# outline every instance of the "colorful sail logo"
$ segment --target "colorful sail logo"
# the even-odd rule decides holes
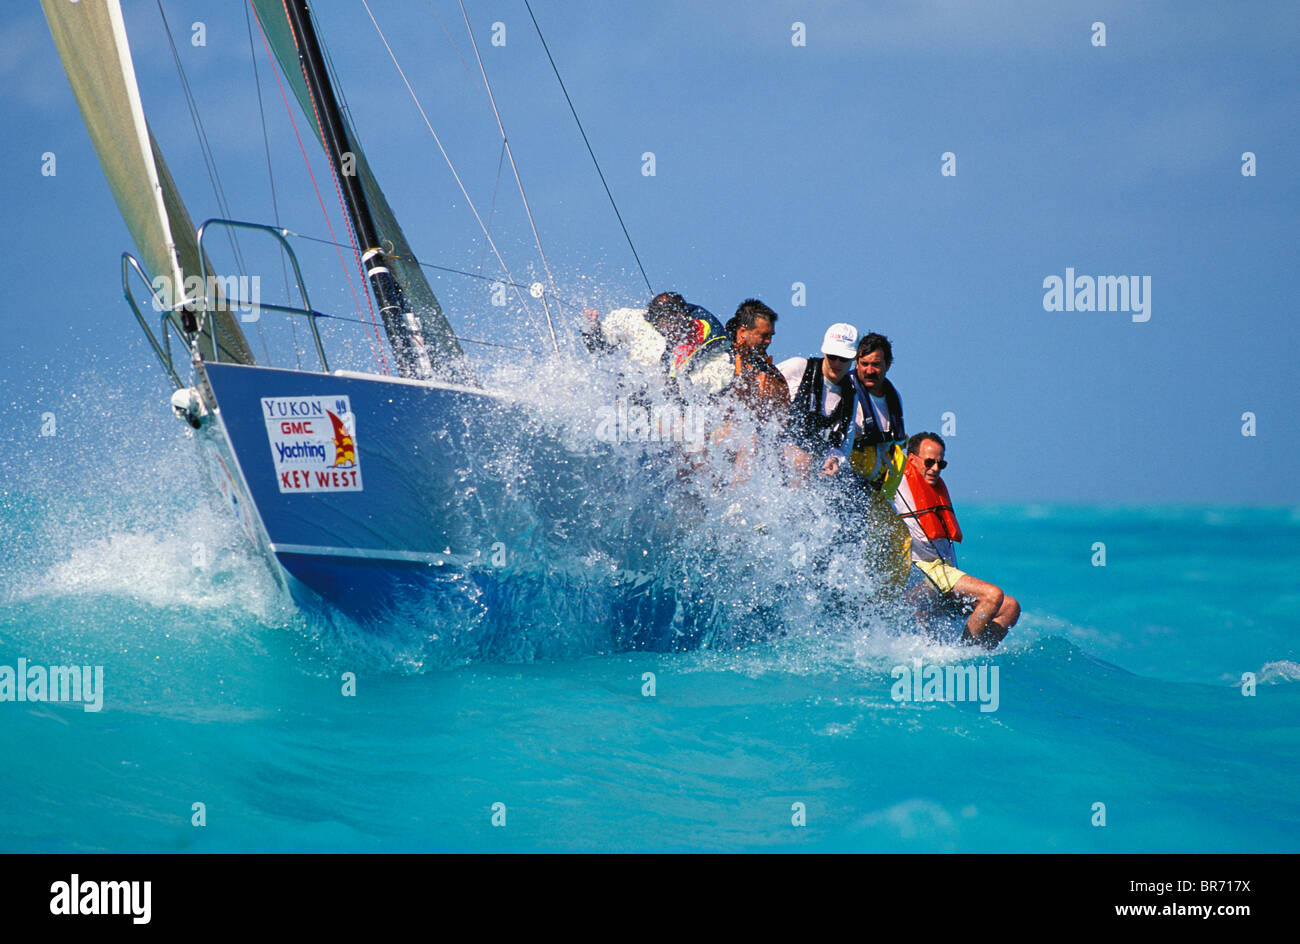
[[[340,417],[330,410],[325,410],[333,425],[335,459],[332,468],[350,468],[356,465],[355,445],[352,437]]]

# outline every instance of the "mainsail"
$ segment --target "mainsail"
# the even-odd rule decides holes
[[[171,289],[164,296],[177,305],[185,299],[186,278],[200,276],[200,259],[195,230],[144,116],[118,0],[42,0],[43,9],[65,70],[104,173],[151,278],[166,279]],[[220,360],[250,365],[254,360],[237,320],[222,304],[208,315],[198,342],[204,359],[213,359],[213,330],[219,346]]]
[[[383,247],[394,276],[401,285],[414,312],[418,316],[424,341],[435,367],[454,374],[463,357],[462,351],[436,297],[423,273],[405,236],[360,147],[356,133],[349,123],[349,134],[355,159],[355,169],[380,238],[391,245]],[[299,54],[282,0],[251,0],[265,36],[319,141],[324,142],[309,90],[299,63]]]

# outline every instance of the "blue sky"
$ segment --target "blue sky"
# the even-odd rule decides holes
[[[1300,502],[1300,396],[1296,391],[1300,183],[1300,8],[1293,3],[780,3],[535,3],[536,13],[656,291],[672,287],[723,316],[754,295],[781,313],[772,353],[778,358],[815,351],[826,326],[842,319],[891,336],[909,430],[939,429],[943,412],[957,415],[947,478],[957,501],[1199,502],[1293,504]],[[10,273],[5,316],[12,341],[0,368],[0,399],[18,454],[34,456],[42,412],[68,410],[68,390],[102,392],[117,444],[131,438],[130,404],[164,404],[168,390],[119,294],[119,253],[130,246],[37,8],[6,4],[0,20],[0,72],[8,170],[3,237]],[[522,3],[466,3],[561,295],[576,305],[642,304],[648,296]],[[476,224],[359,0],[330,0],[317,15],[369,158],[423,262],[496,274]],[[508,166],[496,188],[500,141],[456,5],[373,0],[369,4],[482,213],[495,204],[492,228],[517,279],[541,274]],[[238,4],[164,3],[235,217],[271,221],[270,191],[244,12]],[[218,214],[154,2],[127,2],[125,12],[147,113],[196,222]],[[300,234],[328,233],[257,40],[281,221]],[[1151,320],[1136,324],[1127,312],[1045,312],[1043,279],[1076,274],[1151,277]],[[514,311],[491,308],[487,283],[445,275],[433,281],[460,332],[537,343]],[[302,243],[317,308],[347,312],[352,300],[325,247]],[[340,234],[340,216],[317,149],[308,150]],[[57,155],[57,174],[41,176],[44,153]],[[1257,436],[1242,436],[1244,412],[1255,414]],[[505,23],[505,46],[489,44],[495,22]],[[1257,176],[1242,176],[1245,151],[1255,154]],[[191,45],[193,23],[204,23],[206,46]],[[955,155],[956,176],[941,174],[945,151]],[[806,46],[792,44],[794,22],[805,24]],[[1105,46],[1093,45],[1094,22],[1105,23]],[[655,176],[642,174],[644,153],[654,152]],[[793,304],[793,284],[805,285],[806,306]]]

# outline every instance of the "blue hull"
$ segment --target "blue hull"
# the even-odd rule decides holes
[[[218,453],[227,457],[234,484],[251,508],[250,532],[279,563],[301,603],[319,597],[353,615],[364,617],[390,606],[443,568],[504,567],[520,549],[510,517],[512,481],[507,471],[512,458],[501,450],[517,437],[508,434],[522,422],[516,410],[498,396],[458,387],[411,383],[388,378],[336,375],[224,364],[205,364],[202,369],[219,421],[210,438]],[[353,459],[346,469],[336,469],[329,426],[332,403],[346,408]]]
[[[224,364],[203,364],[199,372],[205,398],[215,414],[200,436],[217,479],[254,542],[278,563],[280,577],[301,605],[325,604],[364,622],[417,611],[435,616],[472,607],[522,612],[541,623],[562,621],[607,628],[611,648],[671,648],[696,644],[669,629],[677,601],[650,573],[672,539],[676,518],[665,506],[629,509],[617,476],[632,475],[641,489],[657,475],[673,478],[671,465],[643,455],[641,465],[567,451],[506,397],[466,388],[360,375],[327,374]],[[331,411],[351,426],[337,437],[327,424]],[[341,472],[333,464],[349,457]]]

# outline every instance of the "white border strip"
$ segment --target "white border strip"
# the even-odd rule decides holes
[[[446,563],[467,564],[479,559],[482,555],[476,555],[430,552],[419,552],[383,549],[349,548],[344,547],[291,544],[271,544],[271,550],[277,554],[281,553],[365,559],[370,560],[389,560],[410,562],[442,564]]]

